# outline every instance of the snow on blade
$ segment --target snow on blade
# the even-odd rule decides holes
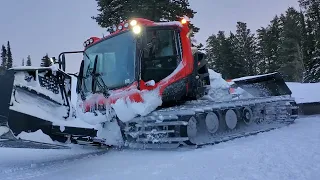
[[[0,136],[1,136],[9,131],[9,128],[5,126],[0,126]]]
[[[233,81],[237,81],[250,79],[260,77],[271,75],[278,73],[276,72],[272,73],[264,74],[261,75],[247,76],[234,79],[233,80]]]
[[[35,141],[45,143],[54,144],[54,141],[47,135],[42,132],[42,130],[37,130],[36,132],[33,132],[29,133],[23,131],[16,137],[19,138],[26,140]]]
[[[129,121],[135,117],[139,115],[144,116],[152,112],[153,111],[162,104],[162,100],[160,96],[159,95],[158,90],[153,90],[155,91],[145,91],[141,92],[142,99],[145,101],[141,102],[133,102],[128,98],[122,98],[118,100],[117,100],[115,104],[111,105],[117,115],[117,116],[122,122],[126,122]]]
[[[29,82],[25,79],[29,76],[27,72],[23,71],[21,72],[16,72],[15,74],[14,85],[16,86],[25,87],[29,89],[29,90],[33,90],[37,92],[41,93],[49,97],[53,100],[60,103],[63,103],[62,99],[60,94],[56,94],[40,86],[40,85],[38,82],[38,80],[34,80],[31,76]]]
[[[230,100],[232,99],[232,95],[229,92],[230,85],[223,79],[220,73],[218,73],[211,69],[208,69],[209,73],[210,83],[211,86],[209,91],[208,96],[204,97],[207,99],[213,100],[215,101]]]
[[[118,147],[120,147],[124,145],[124,141],[122,136],[120,128],[116,120],[112,120],[114,121],[106,122],[105,122],[96,129],[98,129],[97,136],[98,139],[102,139],[106,142],[103,142],[108,145],[112,145]]]
[[[15,96],[15,100],[17,101],[12,101],[13,105],[14,106],[10,106],[10,109],[19,112],[26,114],[30,114],[32,116],[49,121],[53,123],[53,125],[61,126],[63,129],[63,126],[80,127],[88,128],[92,128],[94,127],[78,118],[75,118],[71,117],[66,120],[62,117],[67,114],[67,110],[66,107],[58,105],[58,106],[40,97],[32,96],[21,91],[16,91]]]

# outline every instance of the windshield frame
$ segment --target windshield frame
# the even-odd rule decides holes
[[[104,88],[111,90],[118,89],[129,86],[136,82],[139,78],[139,68],[140,48],[138,45],[139,37],[132,34],[133,39],[135,39],[135,42],[133,46],[135,47],[135,55],[133,61],[135,68],[134,66],[134,70],[132,80],[130,83],[122,83],[122,84],[118,86],[108,87],[108,86]],[[129,30],[125,30],[118,33],[109,35],[103,38],[102,38],[96,43],[91,44],[84,49],[83,54],[84,62],[90,60],[90,61],[94,61],[94,59],[89,59],[86,54],[88,54],[88,50],[92,47],[97,46],[97,45],[113,38],[117,37],[126,33],[131,33],[133,32]],[[92,92],[92,87],[91,87],[93,82],[92,75],[88,74],[87,73],[88,69],[84,66],[82,84],[83,84],[81,88],[85,93]],[[92,79],[90,81],[86,83],[86,75],[87,76]],[[103,77],[101,76],[97,78],[103,79]],[[97,86],[97,83],[95,83],[95,86]],[[89,88],[87,87],[90,86]]]

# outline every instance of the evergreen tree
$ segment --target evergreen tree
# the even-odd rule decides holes
[[[8,69],[12,68],[13,62],[13,60],[11,50],[10,43],[8,40],[7,45],[7,61],[6,68]]]
[[[301,37],[302,53],[304,65],[304,67],[307,67],[310,60],[311,59],[310,54],[308,49],[311,47],[309,47],[308,36],[308,32],[307,25],[306,23],[304,14],[300,11],[300,16],[299,20],[300,24],[299,24],[301,32]],[[306,73],[306,69],[305,68],[304,73]]]
[[[221,70],[220,60],[220,56],[219,51],[220,53],[220,44],[218,40],[216,35],[212,34],[214,35],[209,36],[209,37],[206,41],[207,45],[206,46],[205,52],[206,50],[206,55],[208,64],[208,68],[214,69],[218,72],[222,71]]]
[[[5,46],[3,45],[2,44],[1,55],[1,67],[5,69],[6,69],[7,59],[7,50]]]
[[[300,6],[304,11],[307,19],[306,25],[307,31],[307,35],[308,39],[307,39],[308,57],[306,65],[305,82],[319,82],[320,80],[320,0],[299,0]]]
[[[207,60],[209,64],[209,67],[222,74],[222,77],[226,79],[230,79],[238,77],[238,73],[241,68],[242,67],[240,63],[236,61],[234,52],[232,48],[232,42],[230,37],[226,37],[224,32],[223,31],[219,31],[217,35],[213,35],[208,38],[207,41],[206,52],[207,56]]]
[[[303,80],[304,66],[303,58],[302,45],[301,27],[299,26],[300,22],[299,23],[300,14],[293,8],[289,8],[286,12],[285,18],[283,21],[283,31],[281,35],[281,43],[279,52],[280,54],[279,58],[279,62],[281,65],[279,71],[283,74],[286,81],[293,81],[300,82]]]
[[[44,57],[43,55],[43,58],[41,60],[41,65],[39,66],[44,67],[50,67],[52,64],[50,59],[47,53]]]
[[[186,16],[192,19],[196,13],[190,8],[189,0],[127,0],[123,1],[119,0],[96,0],[98,7],[99,14],[95,17],[90,17],[93,19],[102,27],[107,28],[108,32],[112,32],[113,26],[118,24],[122,21],[135,17],[145,18],[154,21],[171,21],[180,20],[181,17]],[[190,27],[192,27],[194,33],[198,32],[199,28],[190,23]]]
[[[21,65],[24,66],[25,66],[25,61],[23,57]]]
[[[268,27],[269,30],[268,35],[268,70],[266,73],[274,72],[279,70],[280,66],[279,61],[279,53],[280,47],[281,37],[280,37],[283,30],[282,24],[280,18],[277,16],[275,16]]]
[[[257,44],[255,36],[251,32],[251,30],[247,28],[247,24],[243,22],[237,22],[237,28],[236,33],[234,37],[233,44],[236,55],[236,60],[239,64],[240,65],[239,70],[239,76],[242,76],[253,75],[257,73],[257,61],[258,63],[257,56]]]
[[[270,46],[270,40],[269,42],[270,36],[270,30],[266,28],[263,27],[257,30],[257,36],[258,46],[257,51],[258,63],[257,61],[258,68],[258,72],[263,74],[268,72],[270,68],[269,67],[271,55]]]
[[[208,38],[207,43],[208,43],[207,54],[209,54],[210,55],[208,60],[209,62],[209,67],[220,73],[224,76],[226,76],[225,58],[224,55],[223,49],[225,44],[226,39],[225,35],[223,31],[219,31],[217,35],[213,35]]]
[[[30,55],[27,56],[26,66],[32,66],[32,64]]]

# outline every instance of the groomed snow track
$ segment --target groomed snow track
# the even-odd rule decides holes
[[[138,117],[129,122],[123,124],[124,137],[127,139],[127,145],[132,148],[152,149],[153,148],[175,148],[186,145],[200,147],[206,145],[215,144],[276,129],[289,125],[298,117],[298,108],[295,103],[294,99],[289,96],[276,96],[272,97],[268,97],[241,99],[224,102],[215,102],[208,100],[201,100],[187,103],[183,105],[155,111],[148,116]]]

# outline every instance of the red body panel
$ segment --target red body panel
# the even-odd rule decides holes
[[[115,90],[114,90],[108,98],[106,98],[102,95],[94,95],[86,100],[83,105],[85,106],[85,111],[89,111],[91,107],[96,106],[94,105],[114,104],[118,99],[123,98],[128,98],[132,101],[137,102],[144,102],[142,97],[141,92],[145,90],[150,91],[157,89],[159,90],[159,95],[161,96],[166,87],[175,82],[190,75],[193,71],[194,64],[193,61],[194,61],[191,49],[191,45],[190,40],[188,36],[189,31],[188,24],[183,24],[173,23],[168,26],[176,26],[180,28],[180,34],[182,46],[182,61],[178,67],[171,75],[155,84],[155,86],[146,86],[144,81],[142,80],[139,81],[140,90],[137,89],[138,81],[129,86]],[[155,23],[151,21],[144,19],[138,18],[134,20],[136,20],[139,25],[146,26],[164,26],[159,23]],[[118,33],[126,29],[115,31],[115,32],[106,37],[100,39],[95,37],[91,37],[94,41],[90,46]],[[122,27],[126,22],[121,23]],[[188,91],[188,86],[186,83],[186,87]],[[167,26],[169,24],[164,24]]]

